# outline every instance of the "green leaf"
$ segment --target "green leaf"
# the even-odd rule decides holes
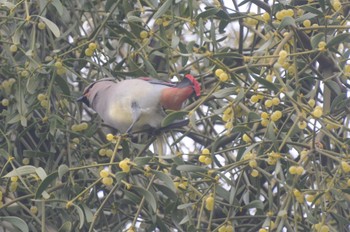
[[[186,111],[175,111],[171,113],[166,116],[163,120],[161,124],[161,127],[165,127],[172,124],[174,122],[178,120],[185,118],[183,117],[188,115],[188,112]]]
[[[70,90],[68,85],[65,79],[62,78],[58,76],[55,79],[55,81],[58,87],[60,87],[61,91],[62,89],[63,94],[67,95],[65,96],[70,96]]]
[[[28,92],[31,94],[34,94],[39,85],[40,82],[38,78],[36,77],[38,76],[32,76],[28,78],[27,81],[26,87]]]
[[[239,133],[237,132],[243,133],[251,130],[249,127],[241,125],[240,125],[233,127],[232,132],[233,133]]]
[[[322,11],[318,10],[318,9],[308,5],[305,5],[300,8],[306,12],[310,12],[322,17],[324,17],[324,15]]]
[[[54,0],[50,1],[51,3],[56,9],[60,16],[63,16],[63,6],[60,0]]]
[[[152,174],[153,172],[159,180],[160,178],[161,182],[162,180],[165,186],[166,186],[174,192],[176,192],[176,189],[173,181],[169,176],[162,172],[158,171],[152,170]]]
[[[341,215],[334,212],[330,212],[333,218],[340,224],[342,224],[348,226],[350,225],[350,220],[346,218]]]
[[[35,194],[35,198],[38,199],[43,195],[41,194],[47,195],[43,192],[45,192],[49,186],[58,176],[58,172],[55,172],[51,174],[46,177],[41,183],[38,187],[38,188]],[[45,195],[44,198],[46,198]]]
[[[81,206],[83,209],[86,220],[88,223],[92,222],[93,220],[94,215],[91,210],[86,204],[82,204]]]
[[[309,12],[305,14],[304,14],[296,19],[295,22],[300,23],[298,22],[303,22],[305,20],[311,19],[317,16],[318,15],[310,12]]]
[[[327,43],[327,47],[337,46],[341,43],[348,42],[346,43],[350,42],[350,33],[341,33],[343,34],[339,34],[333,38]]]
[[[59,166],[58,169],[58,176],[59,180],[62,180],[62,178],[68,171],[69,173],[69,167],[67,165],[63,164]]]
[[[278,92],[279,90],[273,83],[267,80],[256,75],[252,75],[252,76],[254,79],[265,87],[273,91]]]
[[[201,13],[197,15],[195,19],[197,20],[201,18],[205,18],[204,19],[214,15],[219,12],[219,9],[217,8],[211,8],[207,10],[202,12]]]
[[[79,216],[79,229],[81,229],[83,227],[85,219],[83,210],[77,205],[76,204],[72,204],[77,211]]]
[[[42,16],[39,16],[41,19],[47,26],[55,36],[55,37],[59,37],[60,35],[60,31],[56,24],[54,23],[50,20]]]
[[[287,16],[283,18],[281,23],[280,24],[278,28],[278,30],[280,30],[284,28],[289,26],[296,27],[295,19],[289,16]]]
[[[179,209],[180,210],[188,208],[193,206],[194,205],[196,204],[194,203],[187,203],[179,205],[178,204],[177,209]]]
[[[155,198],[152,193],[145,189],[137,186],[132,186],[132,189],[136,190],[136,192],[140,193],[145,199],[148,204],[149,204],[154,212],[156,212],[157,208],[157,203],[155,199]]]
[[[176,169],[180,171],[195,172],[207,172],[207,169],[202,167],[193,165],[189,165],[185,164],[186,165],[179,165]]]
[[[72,222],[68,221],[67,221],[59,228],[58,232],[71,232],[72,230]]]
[[[222,98],[226,97],[230,95],[236,94],[236,87],[231,87],[227,88],[224,88],[217,91],[212,94],[215,98]]]
[[[248,122],[250,122],[254,121],[254,122],[261,119],[260,115],[256,113],[251,111],[251,112],[248,113]]]
[[[26,222],[22,219],[17,217],[11,216],[3,216],[5,217],[0,217],[0,222],[3,221],[7,222],[11,224],[18,229],[23,232],[29,232],[29,228]]]
[[[32,174],[36,173],[36,167],[28,165],[24,166],[22,166],[18,168],[13,170],[5,175],[4,177],[8,178],[9,177],[20,176],[25,175]]]
[[[318,48],[318,45],[320,41],[324,41],[325,39],[325,34],[323,33],[317,33],[315,36],[311,37],[311,45],[313,49]]]
[[[153,16],[154,21],[155,20],[166,13],[167,10],[169,9],[173,2],[173,0],[167,0],[158,10]]]
[[[150,163],[150,161],[154,158],[149,156],[148,156],[146,157],[137,157],[134,159],[134,163],[135,162],[137,166],[143,166]]]
[[[47,176],[46,172],[45,171],[42,167],[38,167],[37,169],[36,167],[36,173],[41,180],[44,180]]]

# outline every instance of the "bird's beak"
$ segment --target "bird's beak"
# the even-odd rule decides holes
[[[76,99],[78,103],[79,102],[82,102],[88,106],[90,105],[89,102],[89,101],[85,95],[84,95],[82,96],[81,96]]]

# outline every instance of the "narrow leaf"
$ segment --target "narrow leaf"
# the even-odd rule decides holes
[[[157,208],[157,203],[153,195],[154,194],[152,194],[147,190],[143,188],[137,186],[133,186],[132,188],[142,195],[145,199],[146,201],[151,207],[154,212],[156,212]]]
[[[42,16],[39,16],[41,19],[48,27],[55,36],[55,37],[59,37],[60,35],[60,31],[56,24],[50,20]]]
[[[0,222],[3,221],[5,221],[11,224],[15,227],[19,229],[20,231],[25,232],[29,232],[29,228],[26,222],[22,219],[17,217],[11,216],[7,216],[3,217],[0,217]]]
[[[26,166],[22,166],[18,168],[13,170],[5,175],[4,177],[10,177],[26,175],[36,173],[36,167],[28,165]]]

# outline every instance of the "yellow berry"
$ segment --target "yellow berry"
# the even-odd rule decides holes
[[[106,154],[106,149],[103,149],[103,148],[99,150],[99,155],[101,156],[105,156]]]
[[[19,178],[17,177],[19,176],[13,176],[10,178],[11,182],[17,182]]]
[[[288,54],[287,51],[283,50],[282,49],[279,53],[279,57],[283,59],[287,58]]]
[[[228,78],[229,78],[227,73],[225,72],[224,72],[220,74],[219,79],[220,81],[224,82],[228,80]]]
[[[48,97],[44,94],[41,93],[37,95],[37,99],[40,101],[46,100],[47,98]]]
[[[108,177],[110,173],[109,172],[108,170],[104,169],[102,169],[99,174],[100,174],[100,177],[105,178],[103,177]]]
[[[282,11],[280,11],[276,12],[276,16],[275,14],[277,20],[282,20],[283,19],[283,15]]]
[[[308,20],[304,20],[303,22],[303,26],[306,27],[310,27],[311,25],[311,21],[307,19]]]
[[[11,182],[9,187],[9,191],[11,192],[15,192],[16,191],[18,186],[18,182]]]
[[[266,76],[266,80],[270,82],[274,81],[273,80],[273,76],[269,74],[269,75]]]
[[[271,18],[269,13],[267,12],[266,12],[262,15],[262,19],[266,22],[268,22],[270,19]]]
[[[28,158],[23,158],[22,161],[23,166],[24,165],[28,165],[30,163],[30,159]]]
[[[80,139],[78,138],[73,138],[72,141],[73,143],[78,144],[80,143]]]
[[[286,15],[292,17],[294,16],[294,12],[293,9],[289,9],[287,10],[286,11]]]
[[[297,189],[293,189],[293,194],[296,198],[297,197],[301,196],[301,192]]]
[[[280,99],[276,97],[272,98],[272,104],[275,105],[275,106],[280,104]]]
[[[334,0],[332,4],[333,7],[335,11],[339,11],[342,7],[342,5],[340,1],[338,0]]]
[[[225,226],[221,226],[218,230],[218,232],[226,232],[226,226],[224,225]]]
[[[329,228],[327,225],[322,225],[320,229],[319,228],[319,232],[329,232],[330,229]]]
[[[6,107],[7,106],[9,105],[9,100],[5,98],[3,100],[2,98],[1,104]]]
[[[103,177],[102,179],[102,183],[107,186],[111,186],[113,183],[113,178],[109,176],[107,177]]]
[[[87,48],[87,50],[86,48],[84,52],[85,54],[85,55],[89,57],[93,55],[94,52],[95,51],[89,48]]]
[[[130,159],[126,158],[125,159],[119,162],[119,166],[122,170],[122,171],[127,173],[130,172]]]
[[[326,42],[322,41],[318,43],[318,47],[319,49],[320,50],[322,51],[326,49],[326,44],[327,46]]]
[[[106,137],[107,141],[111,141],[114,140],[114,135],[110,133],[106,135]]]
[[[267,127],[269,122],[269,120],[267,119],[263,119],[261,120],[261,124],[263,127]]]
[[[81,130],[86,130],[88,128],[88,124],[85,122],[81,123],[80,126]]]
[[[207,165],[208,165],[212,163],[212,159],[210,157],[206,157],[205,161],[203,162]]]
[[[310,99],[308,102],[308,104],[309,106],[314,107],[315,105],[316,104],[314,99]]]
[[[210,196],[206,198],[205,202],[205,206],[208,211],[212,211],[214,208],[214,198],[211,196]]]
[[[269,108],[272,107],[273,103],[272,100],[268,100],[270,99],[266,100],[264,104],[265,106],[265,107]]]
[[[350,165],[345,161],[341,161],[341,166],[344,172],[346,173],[350,172]]]
[[[268,157],[267,162],[269,165],[275,165],[277,163],[277,159],[273,157]]]
[[[38,27],[40,30],[44,30],[46,28],[46,24],[44,22],[40,22],[38,23]]]
[[[229,232],[234,232],[234,229],[232,225],[226,225],[226,230],[224,231]]]
[[[110,158],[111,156],[112,158],[113,153],[114,153],[112,149],[108,149],[107,151],[106,149],[106,156]]]
[[[259,101],[259,97],[256,95],[252,95],[250,99],[251,101],[251,102],[255,103]]]
[[[302,175],[303,171],[304,173],[304,168],[302,166],[298,166],[297,168],[296,166],[296,174],[298,175]]]
[[[201,155],[199,156],[199,160],[201,163],[205,163],[205,161],[207,157],[206,155]]]
[[[47,100],[42,100],[40,103],[40,105],[44,108],[48,108],[49,106],[49,101]]]
[[[315,118],[320,118],[323,114],[323,112],[321,108],[315,108],[312,113],[312,116]]]
[[[297,173],[297,167],[295,166],[291,166],[289,169],[289,173],[293,175]]]
[[[268,231],[264,228],[261,228],[261,230],[260,228],[258,232],[266,232]]]
[[[93,42],[91,42],[90,44],[89,42],[88,48],[92,50],[96,50],[97,46],[97,44]]]
[[[74,133],[75,132],[79,131],[79,126],[77,124],[73,124],[71,127],[71,129]]]
[[[56,69],[56,73],[60,76],[64,75],[66,73],[66,69],[63,67],[61,68]]]
[[[23,77],[27,77],[29,74],[30,73],[26,70],[22,70],[24,71],[21,71],[20,75]]]
[[[275,122],[279,120],[282,116],[282,112],[278,110],[274,112],[273,112],[271,116],[271,120]]]
[[[205,147],[202,151],[202,155],[209,155],[210,154],[210,150],[206,148]]]
[[[306,197],[306,201],[311,203],[312,202],[315,200],[315,196],[313,195],[307,195]]]
[[[63,65],[61,61],[56,61],[58,62],[55,62],[54,66],[58,69],[63,67]]]
[[[215,69],[215,75],[218,77],[223,73],[225,72],[221,69],[217,69],[216,71]]]
[[[257,161],[254,159],[249,161],[249,166],[252,168],[256,168],[257,166]]]
[[[246,134],[243,134],[242,139],[244,142],[249,143],[251,142],[251,138]]]
[[[143,39],[147,38],[149,34],[147,31],[144,30],[140,32],[140,38]]]
[[[307,125],[306,121],[299,121],[298,124],[299,129],[303,130],[304,129],[308,126]]]
[[[31,205],[30,210],[32,214],[37,214],[38,213],[38,209],[37,206],[32,206]]]
[[[10,51],[13,53],[17,51],[18,49],[17,45],[13,44],[10,46]]]
[[[254,169],[253,169],[251,173],[252,178],[253,177],[257,177],[259,174],[258,170]]]
[[[260,115],[262,119],[268,119],[269,118],[269,114],[266,112],[262,112]]]

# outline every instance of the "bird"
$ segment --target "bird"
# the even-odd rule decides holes
[[[199,82],[190,74],[186,74],[180,82],[166,82],[146,77],[117,81],[113,78],[103,78],[88,85],[85,89],[82,96],[78,98],[78,102],[82,102],[95,111],[102,119],[106,125],[116,129],[121,133],[129,133],[151,128],[156,129],[161,128],[161,122],[166,116],[165,110],[170,110],[177,111],[181,109],[187,99],[194,95],[199,98],[201,89]]]

